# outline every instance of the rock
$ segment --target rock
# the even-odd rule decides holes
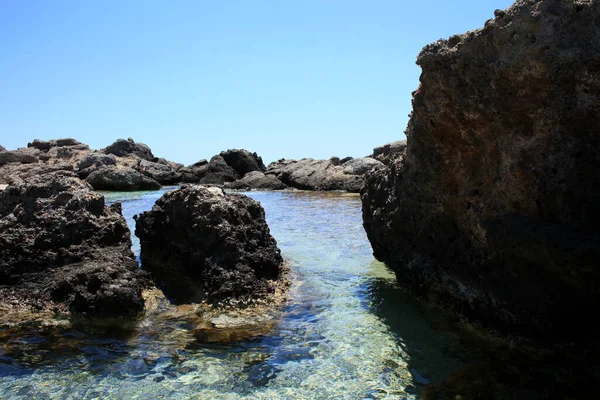
[[[2,152],[6,151],[6,148],[4,146],[0,145],[0,152]]]
[[[117,166],[117,161],[114,155],[110,154],[110,155],[98,152],[94,152],[87,155],[82,160],[77,163],[78,175],[80,178],[84,179],[88,176],[93,172],[99,169],[103,168],[107,166]]]
[[[392,160],[403,155],[406,149],[407,145],[405,140],[390,143],[374,148],[373,153],[371,157],[387,165],[391,163]]]
[[[370,173],[362,193],[364,225],[376,257],[394,269],[399,280],[420,295],[497,331],[550,342],[592,339],[600,333],[594,318],[600,299],[600,145],[597,129],[600,124],[600,57],[596,44],[600,42],[600,2],[578,2],[521,0],[482,29],[425,46],[416,61],[422,68],[419,89],[414,93],[413,111],[406,133],[408,139],[406,153],[383,169]]]
[[[0,182],[12,184],[21,184],[40,177],[60,171],[63,175],[74,176],[73,170],[73,166],[69,164],[63,164],[49,165],[41,163],[21,164],[16,164],[6,164],[0,168]]]
[[[0,152],[0,165],[11,163],[23,163],[21,164],[37,163],[40,159],[35,155],[19,149],[20,150],[6,151]]]
[[[287,186],[273,175],[266,175],[262,172],[258,171],[254,171],[246,174],[243,178],[231,183],[225,183],[226,188],[242,190],[253,189],[282,190],[286,188]]]
[[[352,175],[363,175],[365,174],[374,168],[378,168],[383,166],[382,162],[368,157],[363,158],[359,158],[350,160],[342,164],[343,168],[345,174]]]
[[[193,170],[194,175],[200,179],[196,182],[203,184],[223,184],[226,182],[232,182],[240,178],[240,176],[232,167],[227,164],[222,156],[218,155],[212,157],[209,163]]]
[[[180,173],[176,172],[171,166],[159,163],[142,160],[139,165],[139,171],[143,174],[157,181],[162,185],[173,185],[181,182],[182,177]]]
[[[220,155],[226,163],[228,165],[232,168],[241,176],[254,171],[265,171],[266,169],[261,157],[258,156],[257,153],[251,153],[247,150],[231,149],[224,152],[221,152]]]
[[[157,190],[162,187],[158,182],[130,168],[119,168],[110,166],[96,170],[89,175],[86,180],[94,189],[99,190],[124,191],[151,190]]]
[[[56,141],[52,140],[50,141],[43,141],[38,139],[34,139],[34,141],[30,143],[26,144],[28,148],[35,148],[42,151],[47,151],[51,148],[56,146]]]
[[[187,168],[192,169],[201,167],[209,163],[208,162],[206,159],[202,159],[197,162],[188,166]]]
[[[59,147],[70,146],[77,146],[82,145],[82,143],[72,138],[65,138],[61,139],[57,139],[56,141],[56,145]],[[87,147],[87,145],[83,145],[86,147]]]
[[[150,148],[146,145],[142,143],[136,143],[132,138],[127,139],[129,140],[119,139],[109,146],[102,151],[107,154],[112,154],[119,157],[125,157],[133,155],[145,160],[151,161],[155,158]]]
[[[364,182],[364,176],[345,174],[343,166],[337,165],[330,160],[316,160],[308,158],[300,160],[281,160],[272,163],[267,167],[266,175],[272,175],[288,186],[304,190],[343,190],[351,192],[359,192]]]
[[[266,298],[272,292],[274,283],[282,277],[282,258],[274,238],[270,235],[263,209],[258,202],[243,195],[230,195],[215,187],[209,188],[196,185],[186,185],[177,190],[165,193],[156,203],[152,210],[136,217],[136,234],[140,239],[142,268],[150,272],[158,286],[164,290],[165,294],[180,303],[205,301],[212,303],[233,299]]]
[[[44,309],[51,308],[53,303],[62,304],[72,312],[101,316],[114,316],[135,315],[143,310],[142,288],[146,278],[139,268],[130,248],[131,244],[129,230],[120,212],[120,205],[106,207],[102,196],[93,192],[90,186],[76,178],[56,173],[33,179],[28,183],[8,186],[0,195],[0,301],[17,305],[26,305]]]
[[[174,161],[169,161],[163,158],[156,158],[155,157],[154,162],[168,166],[175,171],[177,171],[182,168],[184,167],[184,165],[180,163],[172,162]]]

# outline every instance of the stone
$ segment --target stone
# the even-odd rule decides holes
[[[94,152],[89,154],[82,159],[77,163],[78,176],[82,179],[86,178],[93,172],[104,167],[109,166],[117,166],[117,161],[114,155],[110,154],[109,155],[102,153],[98,152]]]
[[[185,185],[178,189],[165,193],[156,203],[152,210],[136,217],[136,234],[140,239],[142,268],[150,272],[157,285],[169,297],[179,303],[189,303],[205,301],[214,304],[231,300],[242,301],[249,299],[266,298],[273,293],[275,282],[281,279],[283,261],[275,240],[270,234],[265,218],[264,210],[258,202],[240,194],[225,194],[221,188],[194,185]]]
[[[372,158],[368,157],[358,158],[347,161],[345,163],[341,164],[343,168],[344,174],[353,175],[363,175],[365,174],[374,168],[378,168],[383,166],[382,162]]]
[[[0,145],[0,152],[2,152],[6,151],[6,148],[4,146]]]
[[[123,191],[156,190],[160,189],[161,185],[155,180],[144,175],[137,171],[130,168],[120,168],[109,166],[97,170],[91,173],[85,180],[95,189],[98,190]]]
[[[600,124],[600,29],[600,3],[596,1],[521,0],[486,24],[484,28],[425,46],[417,60],[422,69],[419,88],[413,95],[413,111],[406,131],[407,147],[403,156],[391,161],[388,166],[370,173],[362,193],[364,225],[376,258],[391,266],[400,281],[424,298],[451,309],[477,323],[507,335],[515,335],[545,342],[560,342],[596,338],[600,332],[594,319],[600,299],[600,142],[598,132]]]
[[[220,155],[228,166],[232,168],[241,176],[254,171],[265,171],[266,167],[263,163],[262,158],[257,155],[257,153],[252,153],[243,149],[231,149],[224,152],[221,152]]]
[[[174,170],[169,164],[165,164],[153,162],[142,160],[139,165],[139,171],[143,174],[157,181],[162,185],[173,185],[181,182],[182,177],[181,174]]]
[[[151,161],[155,158],[150,148],[146,144],[140,143],[136,143],[133,139],[129,138],[128,140],[120,139],[117,140],[112,144],[104,149],[104,153],[108,154],[112,154],[119,157],[125,157],[134,155],[142,159],[146,160]]]
[[[373,153],[370,157],[382,162],[387,165],[391,163],[394,159],[403,155],[406,149],[407,145],[406,141],[402,140],[386,144],[382,146],[377,147],[373,149]]]
[[[272,190],[283,190],[288,186],[272,175],[266,175],[260,171],[253,171],[245,174],[243,178],[233,182],[224,184],[226,188],[241,190],[255,189]]]
[[[12,163],[20,163],[25,164],[36,163],[40,160],[36,155],[32,154],[21,149],[17,150],[0,152],[0,165]]]
[[[72,313],[99,316],[130,316],[139,314],[143,309],[142,289],[147,280],[146,276],[139,268],[131,249],[130,232],[120,211],[120,204],[106,207],[103,196],[93,192],[89,185],[72,176],[65,176],[60,172],[32,179],[27,183],[11,185],[0,193],[0,301],[9,304],[45,309],[63,306]]]

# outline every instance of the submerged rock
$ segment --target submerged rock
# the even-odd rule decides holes
[[[598,129],[600,122],[600,29],[600,1],[577,2],[521,0],[505,12],[500,12],[482,29],[425,46],[417,61],[423,71],[413,99],[413,112],[406,133],[408,140],[406,153],[383,169],[372,172],[362,193],[364,225],[376,256],[393,268],[400,280],[425,297],[493,328],[546,340],[596,337],[599,332],[593,317],[600,301],[600,207],[600,147]]]
[[[94,189],[99,190],[124,191],[151,190],[157,190],[161,188],[161,185],[153,179],[148,177],[133,169],[129,168],[119,168],[111,166],[96,170],[89,175],[86,180]]]
[[[274,290],[276,283],[282,276],[282,258],[275,240],[270,234],[263,209],[258,202],[243,195],[230,195],[215,187],[209,188],[196,185],[187,185],[177,190],[165,193],[156,203],[152,210],[136,217],[136,234],[140,239],[142,268],[150,272],[158,286],[164,290],[165,294],[178,302],[196,302],[205,301],[212,303],[234,299],[239,300],[268,297]]]
[[[141,272],[131,251],[130,232],[120,212],[120,205],[106,207],[103,196],[94,193],[89,185],[76,178],[55,173],[32,180],[28,183],[12,185],[0,192],[0,301],[17,306],[33,306],[41,309],[64,306],[72,312],[100,316],[112,316],[135,315],[143,310],[143,302],[141,292],[145,275]]]
[[[132,139],[130,138],[126,140],[122,139],[117,139],[114,143],[104,149],[104,153],[108,154],[112,154],[119,157],[125,157],[133,155],[145,160],[151,161],[155,158],[150,148],[145,144],[141,143],[137,143]]]
[[[372,167],[382,166],[381,162],[371,159],[354,159],[347,161],[344,165],[340,165],[341,161],[335,157],[329,160],[316,160],[311,158],[299,160],[281,160],[271,163],[266,170],[266,174],[275,176],[286,185],[299,189],[306,190],[322,190],[326,191],[335,190],[342,190],[352,192],[359,192],[364,183],[364,174]]]

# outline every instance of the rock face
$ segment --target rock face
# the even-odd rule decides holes
[[[130,138],[126,140],[120,138],[112,144],[103,150],[107,154],[112,154],[119,157],[125,157],[131,155],[135,155],[140,158],[146,160],[151,161],[155,158],[150,148],[145,144],[141,143],[137,143],[132,139]]]
[[[274,282],[281,278],[282,258],[275,240],[270,234],[263,209],[259,203],[243,195],[226,195],[220,188],[189,185],[174,191],[165,193],[156,203],[152,210],[136,217],[136,235],[140,238],[142,268],[150,272],[158,286],[162,288],[166,295],[179,302],[195,302],[206,301],[212,303],[230,299],[263,298],[272,292]]]
[[[262,158],[257,155],[257,153],[251,153],[246,150],[231,149],[224,152],[221,152],[220,155],[228,166],[232,168],[241,176],[254,171],[265,171],[266,167],[263,163]]]
[[[388,165],[396,158],[403,155],[406,149],[407,145],[406,140],[389,143],[375,148],[371,157],[387,165]]]
[[[119,168],[111,166],[99,169],[91,173],[85,180],[95,189],[98,190],[125,191],[148,190],[157,190],[161,188],[160,184],[154,180],[130,168]]]
[[[78,174],[80,178],[84,179],[88,176],[93,172],[104,167],[109,166],[116,166],[117,162],[116,158],[112,154],[108,155],[103,153],[96,152],[90,154],[85,157],[77,164]]]
[[[342,165],[338,158],[333,158],[330,160],[316,160],[308,158],[300,160],[280,160],[269,165],[266,171],[266,175],[273,175],[285,184],[298,189],[307,190],[342,190],[352,192],[359,192],[364,183],[364,174],[369,170],[368,166],[373,167],[377,167],[382,165],[380,162],[372,159],[351,159]]]
[[[6,151],[6,148],[4,146],[0,145],[0,152],[2,152]]]
[[[120,204],[106,208],[103,197],[93,192],[91,187],[78,179],[57,173],[33,179],[30,183],[10,186],[0,193],[0,302],[47,308],[53,303],[64,304],[71,312],[103,316],[135,315],[144,309],[141,291],[145,276],[140,270],[130,249],[131,244],[129,230],[120,212]]]
[[[142,160],[139,165],[139,171],[143,174],[151,178],[159,183],[163,185],[173,185],[181,182],[182,177],[181,173],[177,172],[171,165],[161,163]]]
[[[575,2],[522,0],[506,11],[495,11],[496,19],[487,22],[485,28],[426,46],[416,61],[423,69],[418,90],[414,93],[413,112],[406,132],[408,140],[406,154],[370,176],[362,193],[364,224],[376,256],[395,270],[399,280],[427,298],[499,330],[547,340],[593,337],[599,333],[593,317],[600,302],[600,151],[598,129],[600,122],[600,29],[600,1]]]
[[[254,171],[246,174],[243,178],[231,183],[226,183],[224,187],[228,188],[240,190],[254,189],[273,190],[282,190],[288,187],[273,175],[266,175],[262,172],[258,171]]]
[[[15,150],[13,151],[6,151],[0,152],[0,165],[12,163],[17,163],[26,164],[37,163],[40,159],[34,154],[19,150]]]

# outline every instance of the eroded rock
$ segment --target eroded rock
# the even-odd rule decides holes
[[[150,148],[145,144],[141,143],[137,143],[132,139],[130,138],[126,140],[122,139],[117,139],[114,143],[107,147],[103,151],[107,154],[112,154],[119,157],[125,157],[133,155],[145,160],[151,161],[155,158]]]
[[[254,171],[246,174],[243,178],[233,182],[225,184],[226,188],[241,190],[253,189],[274,190],[284,190],[287,186],[273,175],[266,175],[262,172],[258,171]]]
[[[522,0],[486,24],[485,28],[427,45],[416,60],[423,70],[419,89],[414,93],[413,112],[406,133],[408,139],[406,154],[390,163],[389,167],[372,173],[362,193],[364,225],[376,256],[395,270],[399,280],[427,298],[495,329],[548,340],[595,337],[599,330],[592,317],[600,300],[600,207],[600,147],[598,131],[600,120],[600,29],[600,1],[575,2]]]
[[[153,190],[157,190],[161,188],[160,184],[152,178],[148,177],[133,169],[129,168],[120,168],[112,166],[108,166],[94,171],[87,176],[86,180],[94,189],[99,190],[122,191]]]
[[[239,300],[268,297],[274,290],[276,283],[282,276],[282,259],[275,240],[270,234],[263,209],[258,202],[243,195],[229,195],[215,187],[209,188],[197,185],[186,185],[177,190],[165,193],[156,203],[152,210],[136,217],[136,234],[140,239],[142,268],[150,272],[158,286],[164,290],[165,294],[178,302],[196,302],[205,301],[212,303],[234,299]]]

